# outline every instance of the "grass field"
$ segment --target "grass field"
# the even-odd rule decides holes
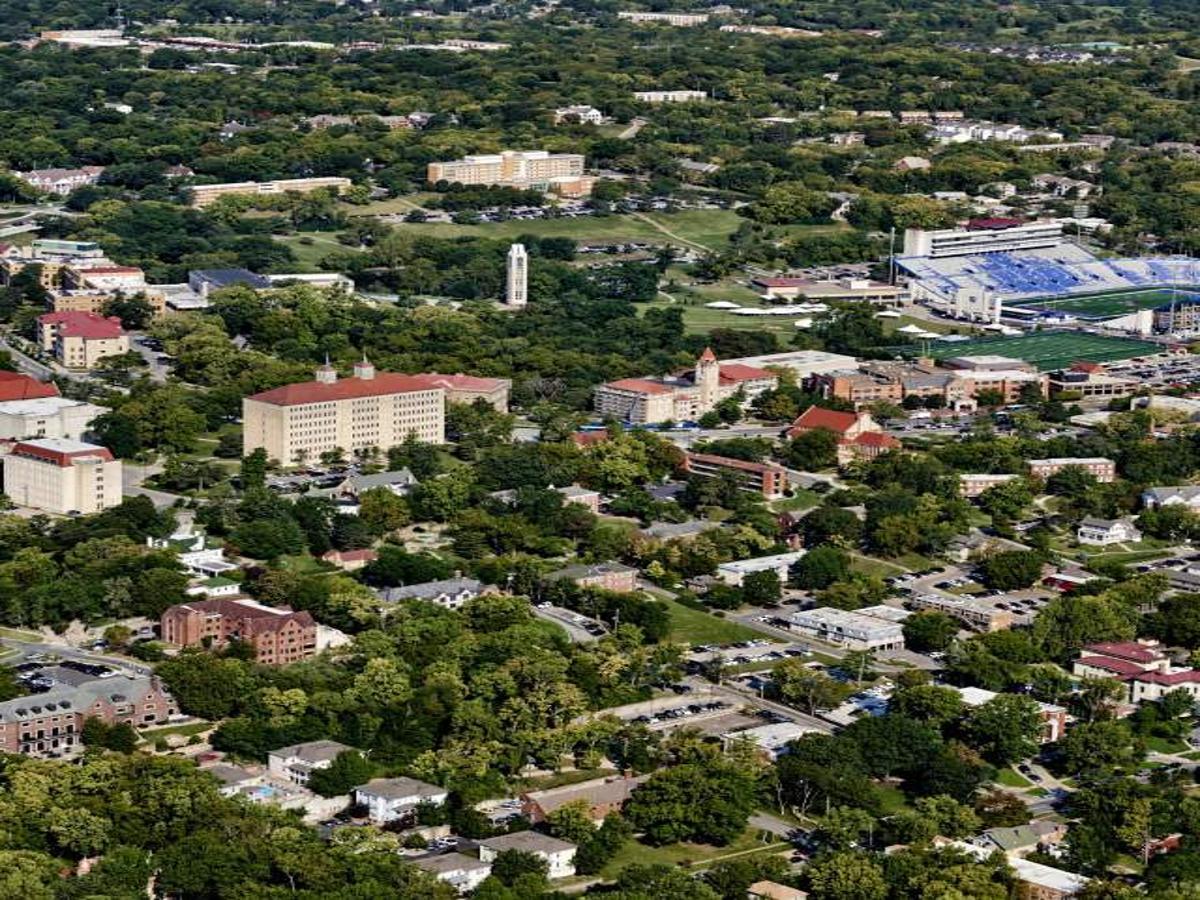
[[[1013,337],[987,338],[944,345],[933,343],[928,346],[928,354],[938,359],[959,356],[992,354],[1025,360],[1043,371],[1064,367],[1075,361],[1083,359],[1095,362],[1119,360],[1160,352],[1160,346],[1151,342],[1078,332],[1059,331],[1034,333]]]
[[[762,639],[764,634],[735,622],[715,617],[711,614],[690,608],[671,600],[659,597],[658,601],[667,604],[671,622],[670,639],[676,642],[688,644],[725,644],[752,639]]]
[[[757,829],[750,828],[743,835],[724,847],[699,844],[680,843],[657,847],[652,847],[635,840],[627,842],[602,869],[600,875],[605,878],[614,878],[628,865],[651,865],[660,864],[673,867],[702,865],[714,859],[769,851],[779,852],[787,848],[787,843],[776,839],[764,844]]]
[[[1005,787],[1014,788],[1025,788],[1030,786],[1031,782],[1012,768],[1006,768],[1000,770],[995,780],[997,784]]]
[[[1182,290],[1177,292],[1167,289],[1152,289],[1143,291],[1134,291],[1061,299],[1044,299],[1014,303],[1013,306],[1050,310],[1075,314],[1083,317],[1100,319],[1118,316],[1146,309],[1151,309],[1171,303],[1173,299],[1192,300],[1200,298],[1200,294]]]

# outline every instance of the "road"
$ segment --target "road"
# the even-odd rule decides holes
[[[143,482],[148,478],[162,471],[162,466],[157,464],[147,466],[143,466],[126,462],[122,468],[122,496],[145,496],[151,499],[156,509],[163,509],[173,506],[178,500],[185,499],[179,495],[144,487]]]
[[[785,704],[763,698],[748,688],[742,688],[734,683],[724,683],[712,688],[713,695],[724,698],[735,704],[743,704],[772,711],[793,721],[798,724],[826,733],[832,733],[835,727],[832,723],[805,713]],[[693,685],[707,683],[695,676],[686,679],[686,682]]]
[[[797,831],[802,829],[770,813],[763,811],[758,811],[751,815],[749,822],[750,826],[776,835],[784,839],[789,839]]]
[[[629,126],[617,135],[619,140],[631,140],[647,124],[647,120],[637,117],[630,121]]]
[[[90,664],[111,666],[127,672],[143,675],[151,674],[151,668],[126,658],[105,655],[62,644],[20,640],[2,636],[0,643],[21,653],[23,658],[43,654],[52,654],[61,658]],[[19,664],[17,660],[6,661],[7,665]]]
[[[0,339],[0,348],[10,353],[16,366],[22,373],[41,380],[49,380],[59,373],[48,366],[33,359],[4,339]]]
[[[137,334],[132,336],[131,343],[131,349],[139,354],[147,364],[149,377],[152,381],[165,384],[171,367],[158,359],[160,353],[145,346],[142,342],[144,335]]]

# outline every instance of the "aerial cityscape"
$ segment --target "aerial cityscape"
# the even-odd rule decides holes
[[[292,0],[78,2],[0,0],[0,529],[0,900],[550,900],[1193,900],[1200,897],[1200,4],[1190,0]]]

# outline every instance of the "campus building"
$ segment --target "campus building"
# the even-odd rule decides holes
[[[526,189],[551,190],[585,197],[591,191],[591,180],[584,175],[585,159],[584,154],[552,154],[545,150],[525,151],[506,150],[496,154],[469,155],[456,160],[432,162],[427,166],[427,181],[432,184],[443,182],[471,185],[501,185]],[[586,191],[582,189],[586,181]]]
[[[525,246],[519,243],[515,243],[510,246],[506,262],[506,284],[505,301],[506,305],[512,308],[524,308],[528,301],[528,256]]]
[[[706,101],[709,95],[707,91],[699,90],[652,90],[634,92],[634,98],[640,102],[655,104],[697,102]]]
[[[777,499],[784,495],[789,485],[787,469],[775,463],[759,463],[709,454],[685,453],[683,467],[687,473],[705,477],[719,477],[729,472],[736,478],[741,489],[758,495],[767,500]]]
[[[89,403],[53,396],[24,400],[0,400],[0,440],[15,440],[41,438],[64,438],[74,440],[82,440],[94,420],[109,410]]]
[[[738,362],[719,363],[710,348],[698,358],[694,369],[674,376],[630,378],[602,384],[594,390],[594,405],[598,414],[637,424],[691,421],[714,409],[723,400],[741,394],[747,402],[778,384],[778,378],[773,372]]]
[[[317,651],[317,625],[308,611],[295,612],[287,607],[269,607],[247,598],[239,599],[212,598],[172,606],[163,613],[161,619],[162,640],[182,648],[201,645],[219,647],[234,639],[248,644],[254,649],[255,661],[262,665],[284,665],[312,657]]]
[[[347,177],[312,177],[255,182],[223,183],[191,186],[192,206],[196,208],[207,207],[222,197],[232,195],[273,196],[291,193],[308,193],[322,189],[332,189],[339,195],[344,194],[353,184]]]
[[[886,434],[866,411],[850,412],[837,411],[811,405],[793,423],[786,434],[791,438],[816,430],[828,430],[837,436],[837,460],[839,465],[845,465],[858,459],[869,460],[901,447],[901,441]]]
[[[17,178],[36,189],[61,196],[65,196],[80,187],[96,184],[105,171],[105,166],[85,166],[77,169],[54,168],[11,173]]]
[[[709,14],[703,13],[629,11],[619,11],[618,18],[635,23],[664,24],[679,27],[691,27],[706,23],[709,19]]]
[[[346,454],[375,447],[382,451],[403,443],[410,434],[422,442],[439,444],[445,441],[445,390],[418,377],[389,373],[377,373],[373,365],[365,360],[354,366],[353,377],[339,379],[336,370],[328,364],[317,370],[314,381],[286,385],[243,399],[243,450],[246,455],[261,447],[269,458],[288,466],[318,459],[322,453],[339,449]]]
[[[1095,477],[1099,483],[1112,483],[1116,477],[1114,461],[1106,458],[1092,457],[1094,458],[1053,458],[1028,460],[1029,475],[1041,478],[1047,478],[1069,467],[1078,467]]]
[[[821,640],[856,650],[891,650],[904,648],[903,626],[898,622],[867,614],[861,611],[846,611],[834,608],[818,608],[793,613],[789,618],[791,628]]]
[[[58,514],[88,514],[119,505],[122,498],[122,463],[114,458],[109,450],[101,446],[63,438],[41,438],[17,442],[3,458],[4,492],[16,505]]]
[[[84,370],[91,369],[104,357],[124,355],[130,351],[129,339],[117,317],[104,317],[91,312],[65,311],[45,314],[38,318],[39,345],[44,352],[51,353],[59,364],[68,368]]]
[[[800,277],[784,276],[759,276],[752,280],[751,285],[766,300],[796,300],[802,298],[814,302],[837,301],[854,301],[884,308],[904,306],[909,300],[908,289],[864,278],[848,278],[835,281],[816,281]]]

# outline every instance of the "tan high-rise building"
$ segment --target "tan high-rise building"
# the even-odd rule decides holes
[[[59,514],[76,513],[88,514],[119,505],[122,498],[122,465],[105,447],[63,438],[46,438],[17,442],[3,459],[4,493],[17,505]]]
[[[277,180],[262,182],[244,182],[195,185],[190,188],[192,195],[192,207],[203,208],[228,195],[250,195],[261,196],[282,195],[288,193],[309,193],[319,189],[327,188],[335,190],[338,195],[343,194],[352,186],[352,182],[345,177],[329,176]]]
[[[511,246],[507,257],[506,278],[506,293],[505,302],[509,307],[522,308],[526,306],[528,301],[528,255],[523,244],[516,243]]]
[[[555,179],[576,178],[584,174],[585,157],[581,154],[552,154],[547,151],[503,151],[498,154],[472,155],[456,160],[428,163],[427,180],[431,183],[442,181],[467,185],[510,185],[516,187],[550,186]]]
[[[420,442],[444,443],[445,389],[419,376],[377,372],[367,360],[355,365],[353,377],[339,379],[335,370],[328,364],[317,370],[315,380],[287,385],[243,399],[243,444],[245,454],[262,447],[270,458],[288,466],[318,460],[321,454],[338,449],[347,454],[374,447],[382,451],[402,443],[412,433]]]

